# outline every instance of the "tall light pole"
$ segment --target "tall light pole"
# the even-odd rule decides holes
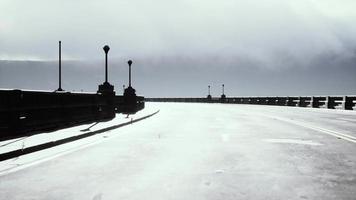
[[[208,85],[208,93],[207,98],[209,102],[212,98],[210,92],[210,85]]]
[[[135,104],[136,102],[136,95],[135,90],[136,89],[132,88],[131,79],[131,66],[133,62],[131,61],[133,60],[128,60],[128,62],[127,62],[129,66],[129,85],[124,91],[124,101],[125,101],[129,104]]]
[[[222,84],[222,93],[224,96],[224,84]]]
[[[129,60],[128,62],[129,68],[129,87],[131,87],[131,66],[133,62],[131,61],[133,60]]]
[[[61,87],[61,41],[59,41],[59,89],[58,87],[57,91],[63,91],[63,89]]]
[[[111,48],[107,45],[106,44],[103,48],[103,49],[105,53],[105,82],[103,84],[99,85],[98,93],[105,95],[115,95],[114,86],[109,83],[108,80],[108,53],[110,49]]]
[[[103,49],[105,53],[105,83],[108,83],[108,53],[110,49],[111,48],[107,45],[106,44],[103,48]]]
[[[222,103],[223,101],[223,104],[226,100],[226,95],[224,93],[224,84],[222,84],[222,92],[221,99],[220,99]]]

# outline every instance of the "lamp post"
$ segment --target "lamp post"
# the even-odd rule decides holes
[[[224,84],[222,84],[222,92],[221,99],[220,99],[223,104],[226,100],[226,95],[224,93]]]
[[[107,45],[106,44],[103,48],[103,49],[105,53],[105,82],[103,84],[99,85],[98,93],[100,93],[106,95],[115,95],[114,86],[109,83],[108,80],[108,53],[110,49],[111,48]]]
[[[129,60],[128,62],[129,68],[129,87],[131,87],[131,66],[133,62],[131,61],[133,60]]]
[[[209,102],[212,98],[210,94],[210,85],[208,85],[208,94],[207,99]]]
[[[222,84],[222,95],[224,95],[224,84]]]
[[[124,91],[124,103],[125,101],[128,105],[132,105],[136,104],[136,95],[135,91],[136,92],[134,88],[132,88],[131,83],[131,66],[133,62],[131,61],[133,60],[128,60],[128,62],[127,62],[129,66],[129,85]]]
[[[103,48],[103,49],[105,53],[105,83],[109,82],[108,81],[108,53],[110,49],[111,48],[107,45],[106,44]]]

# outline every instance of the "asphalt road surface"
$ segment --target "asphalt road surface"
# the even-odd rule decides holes
[[[356,111],[351,111],[272,106],[187,103],[146,103],[146,110],[161,110],[157,115],[134,124],[110,131],[113,135],[103,138],[101,142],[74,150],[69,153],[48,157],[41,162],[37,162],[12,171],[2,173],[0,177],[0,199],[8,199],[95,200],[144,199],[161,200],[174,199],[185,200],[190,199],[194,200],[263,199],[356,199]],[[27,156],[35,156],[36,152]]]

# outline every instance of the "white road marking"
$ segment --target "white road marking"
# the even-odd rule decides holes
[[[272,118],[290,123],[307,128],[314,130],[331,135],[351,142],[356,143],[356,137],[343,133],[338,132],[336,131],[330,130],[323,128],[314,126],[307,123],[293,120],[291,120],[284,118],[274,116],[262,115],[261,116]]]
[[[271,143],[283,143],[294,144],[298,144],[309,145],[316,146],[323,145],[320,143],[309,140],[295,139],[264,139],[263,141]]]

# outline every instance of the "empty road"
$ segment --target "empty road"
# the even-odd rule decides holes
[[[159,109],[159,113],[140,122],[113,130],[104,136],[98,136],[94,139],[101,141],[87,146],[80,146],[80,142],[74,142],[71,152],[62,154],[51,150],[50,156],[32,162],[31,159],[41,152],[31,154],[18,158],[30,160],[25,166],[16,165],[16,159],[0,163],[4,165],[14,165],[13,171],[3,171],[0,177],[0,199],[6,199],[97,200],[141,199],[164,200],[183,200],[274,199],[356,199],[356,111],[333,110],[291,107],[189,103],[146,103],[146,108],[143,112],[153,112]]]

